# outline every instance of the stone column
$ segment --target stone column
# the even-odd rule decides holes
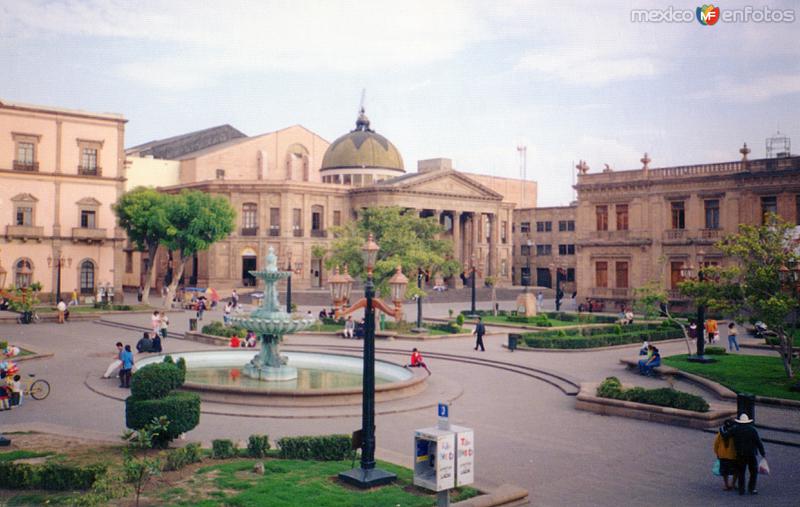
[[[462,251],[462,243],[461,245],[462,237],[461,233],[460,212],[457,210],[453,210],[452,213],[453,221],[453,225],[452,238],[454,246],[454,257],[457,262],[463,264]]]
[[[498,271],[498,258],[499,236],[500,238],[499,229],[500,224],[498,213],[490,214],[490,232],[489,265],[489,273],[497,279]]]
[[[280,237],[287,238],[292,237],[292,209],[289,200],[289,193],[284,189],[280,194]]]

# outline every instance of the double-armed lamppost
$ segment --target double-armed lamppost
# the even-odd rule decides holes
[[[554,271],[556,280],[555,305],[556,312],[560,311],[561,305],[562,300],[564,295],[561,287],[561,283],[564,278],[566,274],[565,270],[563,266],[557,266],[551,263],[549,266]]]
[[[471,299],[471,305],[470,314],[466,317],[473,318],[478,318],[476,307],[476,258],[473,253],[470,257],[470,263],[466,271],[468,271],[470,277]]]
[[[687,357],[687,361],[705,363],[714,362],[714,360],[704,355],[705,343],[705,305],[701,303],[697,305],[697,310],[696,351],[696,355]],[[698,264],[697,273],[697,280],[702,284],[705,280],[705,276],[703,263],[705,255],[705,251],[699,250],[696,255]],[[691,264],[688,266],[684,266],[681,270],[681,276],[685,279],[694,279],[695,269]]]
[[[421,290],[422,288],[422,283],[425,275],[425,271],[421,268],[418,268],[417,281],[417,287],[420,291],[417,297],[417,312],[416,327],[412,329],[412,332],[421,333],[428,331],[423,327],[422,300]]]
[[[60,255],[56,258],[51,257],[47,257],[48,267],[55,267],[57,270],[57,277],[55,297],[55,301],[56,303],[60,300],[61,296],[61,271],[62,267],[71,266],[72,258],[65,258]]]
[[[402,273],[399,265],[394,276],[389,280],[394,308],[389,307],[380,299],[375,297],[375,286],[373,280],[373,272],[379,248],[371,233],[363,249],[367,274],[367,278],[364,287],[364,297],[349,307],[344,307],[351,291],[353,279],[347,273],[346,266],[344,274],[340,274],[337,268],[329,280],[333,302],[337,308],[336,317],[348,315],[360,309],[364,309],[365,317],[364,356],[362,400],[361,457],[360,467],[339,474],[339,478],[346,483],[362,488],[367,488],[392,483],[396,478],[395,474],[376,468],[374,453],[376,448],[375,429],[375,308],[396,319],[402,315],[402,302],[408,280]]]

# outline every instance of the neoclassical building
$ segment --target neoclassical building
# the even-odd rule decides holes
[[[6,285],[25,286],[37,281],[42,284],[45,297],[52,295],[59,283],[62,296],[69,295],[74,288],[86,297],[93,297],[99,285],[113,287],[121,298],[122,278],[121,256],[117,255],[125,240],[123,231],[117,227],[112,206],[124,190],[125,172],[124,134],[126,120],[119,114],[98,113],[26,104],[0,100],[0,215],[5,218],[0,249],[0,264],[7,273]]]
[[[139,145],[127,150],[129,181],[147,184],[150,171],[159,171],[155,186],[167,193],[189,188],[227,197],[238,212],[236,229],[231,236],[199,254],[186,268],[185,284],[224,289],[253,286],[256,282],[248,271],[260,268],[269,246],[278,251],[282,263],[294,270],[293,286],[301,289],[323,287],[328,276],[318,252],[331,244],[330,228],[355,219],[361,209],[373,206],[399,206],[423,216],[435,216],[443,226],[443,237],[453,239],[455,258],[466,266],[474,256],[480,278],[491,276],[505,284],[511,284],[513,210],[526,195],[525,205],[535,205],[536,183],[456,171],[449,159],[419,160],[417,173],[407,173],[401,153],[390,141],[375,131],[362,109],[354,129],[330,143],[312,131],[298,125],[250,138],[227,125]],[[125,285],[139,286],[146,258],[139,260],[139,253],[127,248]],[[154,282],[156,288],[170,278],[169,252],[159,252]],[[448,282],[455,287],[461,282],[456,276]]]

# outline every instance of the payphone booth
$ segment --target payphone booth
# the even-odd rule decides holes
[[[439,492],[473,483],[474,479],[474,434],[472,429],[451,425],[450,429],[446,430],[435,427],[420,429],[415,432],[414,445],[414,475],[413,484],[431,491]]]

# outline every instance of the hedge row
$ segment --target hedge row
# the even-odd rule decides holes
[[[64,491],[71,490],[85,490],[90,488],[99,477],[106,473],[107,469],[105,465],[74,466],[55,463],[31,464],[26,463],[0,462],[0,488],[4,489],[25,490],[35,489]]]
[[[514,320],[517,319],[536,319],[543,316],[549,319],[553,319],[566,322],[587,323],[615,323],[618,319],[612,316],[581,313],[553,312],[540,312],[534,317],[523,317],[512,315],[512,311],[503,310],[499,310],[496,315],[508,317],[511,322],[524,322],[524,320]],[[475,314],[483,317],[495,315],[493,310],[476,310]],[[463,310],[459,313],[463,315],[468,315],[472,313],[470,310]]]
[[[545,333],[530,333],[523,335],[526,346],[534,348],[559,349],[572,349],[593,348],[607,346],[640,343],[646,340],[652,342],[667,340],[683,337],[681,329],[659,329],[631,333],[615,334],[601,334],[585,337],[549,336],[541,336]]]
[[[163,469],[165,471],[172,471],[179,470],[190,464],[200,462],[202,458],[200,444],[196,443],[190,443],[184,447],[170,450],[167,452]]]
[[[647,389],[640,387],[635,387],[628,389],[623,389],[620,380],[615,377],[608,377],[598,387],[596,395],[600,397],[674,408],[699,412],[709,412],[709,404],[701,397],[669,388]]]
[[[247,336],[247,329],[236,325],[225,326],[221,321],[214,321],[202,327],[201,332],[208,335],[220,336],[229,338],[235,335],[241,338]]]
[[[323,461],[338,461],[350,458],[353,455],[352,442],[350,435],[334,434],[325,436],[313,436],[285,437],[278,440],[277,444],[279,448],[279,457],[283,459],[314,460]]]
[[[126,427],[136,430],[141,429],[155,418],[167,416],[169,423],[166,434],[160,435],[155,439],[158,447],[165,447],[168,442],[175,439],[181,434],[189,431],[199,425],[200,413],[200,399],[197,394],[185,392],[173,392],[160,399],[140,400],[136,399],[132,396],[126,399]]]

